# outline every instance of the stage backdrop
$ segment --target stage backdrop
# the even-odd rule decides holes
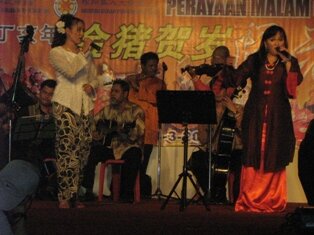
[[[165,75],[165,80],[168,89],[194,90],[190,78],[180,70],[188,65],[199,65],[203,63],[209,63],[214,48],[220,45],[227,45],[235,59],[235,68],[251,53],[258,49],[262,32],[270,25],[277,24],[285,28],[289,42],[289,52],[298,58],[304,77],[304,81],[298,88],[298,96],[297,100],[291,100],[295,132],[298,143],[302,140],[309,121],[313,118],[314,108],[314,40],[314,29],[313,0],[170,0],[11,0],[0,0],[0,67],[1,77],[6,88],[10,87],[12,75],[16,68],[20,52],[20,44],[26,33],[27,24],[34,26],[34,35],[28,51],[25,55],[25,75],[20,78],[24,85],[31,89],[34,93],[38,92],[38,86],[42,80],[55,77],[46,57],[50,49],[55,24],[61,14],[66,13],[71,13],[85,20],[86,24],[86,37],[90,38],[102,48],[101,52],[93,51],[93,56],[99,67],[99,75],[104,78],[104,83],[116,78],[123,78],[128,74],[139,72],[139,58],[144,52],[151,51],[157,52],[162,62],[166,63],[168,70]],[[163,145],[174,146],[182,143],[182,128],[181,124],[171,125],[163,125]],[[197,144],[197,135],[195,126],[191,125],[189,129],[189,141],[191,145]],[[297,179],[296,164],[292,168],[289,180],[297,184],[298,191],[302,191]],[[304,200],[304,195],[296,196],[294,192],[289,192],[290,201]],[[99,109],[106,104],[106,100],[97,101]],[[107,94],[108,89],[104,88],[98,94]]]

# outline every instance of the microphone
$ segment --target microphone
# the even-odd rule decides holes
[[[167,71],[168,69],[168,68],[165,62],[162,62],[162,65],[163,71]]]
[[[95,43],[93,41],[90,45],[91,47],[98,51],[102,50],[100,49],[102,48]]]
[[[276,49],[275,47],[276,51],[280,53],[286,57],[290,60],[291,59],[291,55],[286,51],[282,50],[284,51],[280,51],[280,47],[276,47]]]

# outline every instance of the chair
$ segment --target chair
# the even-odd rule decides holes
[[[107,166],[112,165],[121,165],[125,163],[125,161],[123,160],[112,159],[104,162],[101,162],[99,174],[99,183],[98,200],[100,203],[103,199],[103,189],[105,173]],[[119,201],[120,191],[120,171],[117,171],[119,172],[113,170],[112,173],[112,185],[113,201],[115,202]],[[134,202],[138,203],[139,201],[140,203],[140,175],[138,172],[136,179],[134,189]]]

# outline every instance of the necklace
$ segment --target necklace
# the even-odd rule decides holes
[[[265,63],[265,66],[266,70],[271,71],[273,71],[278,63],[279,63],[279,59],[277,59],[275,63],[272,65],[268,63]]]

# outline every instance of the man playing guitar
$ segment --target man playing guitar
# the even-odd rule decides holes
[[[142,157],[142,152],[144,137],[144,111],[137,105],[128,100],[129,89],[129,85],[126,81],[117,79],[113,83],[110,96],[110,104],[97,114],[95,118],[95,130],[93,136],[94,142],[93,140],[90,156],[84,170],[84,176],[82,185],[86,190],[84,199],[87,201],[96,199],[93,193],[93,188],[96,166],[99,162],[111,159],[120,159],[125,160],[121,170],[121,200],[128,202],[133,202],[133,192],[135,181],[140,165]]]

